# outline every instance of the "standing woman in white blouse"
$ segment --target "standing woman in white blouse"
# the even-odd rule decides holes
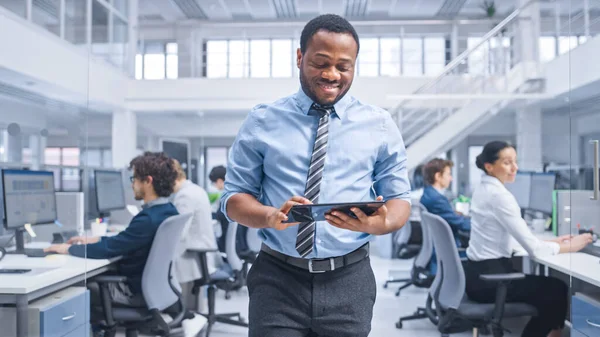
[[[531,257],[579,251],[593,240],[589,234],[574,236],[562,236],[550,241],[542,241],[534,236],[523,219],[517,202],[513,195],[505,188],[504,183],[513,183],[518,169],[516,149],[506,142],[495,141],[486,144],[482,152],[477,158],[476,166],[485,172],[480,185],[476,189],[472,197],[471,212],[471,232],[465,267],[467,296],[472,300],[483,303],[495,303],[496,286],[480,280],[480,274],[495,274],[515,272],[510,259],[512,255],[511,237],[521,244]],[[538,316],[531,319],[522,333],[522,337],[557,337],[561,335],[567,310],[568,288],[566,284],[557,278],[532,275],[526,275],[525,279],[514,281],[508,286],[507,302],[523,302],[535,306],[538,311]]]

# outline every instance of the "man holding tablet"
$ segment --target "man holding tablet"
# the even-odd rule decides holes
[[[244,122],[230,151],[222,209],[229,219],[252,228],[259,228],[264,247],[248,274],[250,337],[294,337],[317,336],[364,337],[369,335],[376,292],[375,280],[368,256],[368,242],[373,236],[389,233],[402,227],[410,214],[410,189],[406,166],[406,150],[398,128],[387,111],[361,102],[346,94],[352,85],[359,48],[359,38],[351,24],[338,15],[322,15],[310,21],[303,29],[297,56],[301,87],[297,93],[272,103],[255,106]],[[369,216],[354,207],[349,208],[355,217],[339,211],[326,214],[326,221],[288,222],[288,213],[293,205],[304,204],[371,202],[375,200],[386,202]]]

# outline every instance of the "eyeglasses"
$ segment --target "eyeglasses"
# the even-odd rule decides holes
[[[130,175],[130,182],[133,183],[136,177],[132,175],[131,177]]]

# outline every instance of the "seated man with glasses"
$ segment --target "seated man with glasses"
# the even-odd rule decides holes
[[[133,172],[132,183],[135,199],[144,201],[143,210],[133,218],[126,229],[115,236],[109,237],[75,237],[70,239],[67,244],[52,245],[44,250],[48,251],[93,259],[107,259],[122,256],[117,265],[119,274],[127,277],[128,281],[124,283],[108,283],[109,289],[113,302],[130,306],[144,305],[141,287],[142,274],[157,230],[160,225],[165,219],[178,213],[174,205],[170,203],[168,197],[172,194],[177,176],[172,159],[162,153],[155,153],[147,152],[135,158],[130,163],[130,168]],[[88,283],[91,295],[92,308],[101,305],[101,301],[97,283]],[[97,322],[96,317],[92,317],[92,322]]]

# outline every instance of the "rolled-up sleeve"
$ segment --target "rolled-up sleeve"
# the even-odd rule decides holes
[[[255,108],[249,114],[241,127],[231,148],[230,147],[225,184],[225,191],[221,198],[221,210],[229,222],[233,221],[229,216],[227,212],[227,203],[232,196],[239,193],[244,193],[252,195],[258,199],[261,191],[261,184],[263,177],[263,155],[259,147],[259,142],[256,136],[257,121]]]
[[[406,164],[407,161],[406,150],[402,137],[396,125],[390,115],[386,111],[383,127],[383,143],[380,148],[374,170],[375,190],[378,196],[382,196],[385,201],[393,199],[401,199],[411,203],[410,184]]]

